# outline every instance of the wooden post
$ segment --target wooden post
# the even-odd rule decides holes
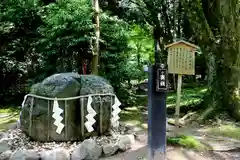
[[[92,0],[92,5],[94,9],[94,13],[95,25],[95,34],[96,38],[95,43],[93,49],[92,67],[92,73],[96,75],[98,75],[98,71],[99,59],[99,54],[100,48],[99,44],[100,36],[100,26],[99,13],[100,15],[99,1],[97,0]]]
[[[113,111],[112,107],[114,102],[114,98],[116,98],[114,96],[110,96],[111,100],[110,107],[110,112],[109,125],[112,126],[111,120],[112,116],[112,111]]]
[[[49,142],[50,138],[50,134],[51,122],[51,111],[50,106],[50,102],[48,99],[47,103],[48,101],[48,135],[47,139]]]
[[[181,93],[182,79],[182,75],[180,74],[178,74],[178,78],[177,93],[176,107],[175,110],[175,125],[178,126],[179,126],[179,122],[180,112],[180,103]]]
[[[32,121],[32,115],[34,103],[34,97],[32,97],[31,106],[30,107],[29,120],[29,136],[32,136],[32,123],[33,119]]]
[[[81,97],[80,100],[80,108],[81,122],[81,131],[82,141],[84,138],[84,130],[85,132],[84,128],[85,130],[84,125],[84,118],[85,120],[84,114],[85,110],[84,109],[84,98]]]
[[[65,114],[63,115],[65,115],[64,120],[65,118],[65,137],[67,140],[68,136],[68,111],[67,100],[65,100],[64,108],[65,110],[64,109]]]
[[[100,123],[99,121],[100,135],[102,135],[103,131],[103,115],[102,106],[103,104],[101,96],[99,96],[100,100],[100,104],[99,113]]]

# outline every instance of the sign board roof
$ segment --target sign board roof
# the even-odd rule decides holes
[[[167,45],[166,44],[165,48],[169,48],[175,46],[175,45],[184,44],[190,47],[195,49],[199,49],[199,47],[195,45],[190,43],[183,40],[178,41]]]

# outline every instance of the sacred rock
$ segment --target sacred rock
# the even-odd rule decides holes
[[[20,118],[21,128],[31,139],[39,141],[70,141],[83,140],[88,137],[104,134],[109,132],[110,128],[111,108],[114,101],[114,96],[106,95],[92,95],[92,102],[91,106],[97,114],[93,117],[96,121],[94,125],[93,124],[94,131],[89,133],[86,129],[84,125],[86,121],[87,109],[88,96],[84,97],[65,101],[66,100],[57,101],[59,106],[64,111],[59,115],[63,118],[61,122],[64,126],[60,134],[56,133],[57,126],[53,124],[56,120],[52,117],[53,113],[53,105],[54,101],[43,98],[34,98],[30,95],[28,95],[23,105]],[[108,82],[108,81],[101,77],[92,75],[80,75],[76,73],[59,73],[46,78],[43,81],[32,86],[30,90],[30,94],[46,97],[51,98],[67,98],[93,94],[114,94],[113,87]],[[80,111],[82,107],[84,111]]]

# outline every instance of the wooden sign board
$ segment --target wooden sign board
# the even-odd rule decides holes
[[[176,107],[175,114],[176,118],[175,121],[175,125],[178,126],[179,125],[180,107],[180,99],[181,91],[182,79],[182,75],[194,75],[195,73],[195,53],[197,48],[199,48],[196,45],[189,43],[185,41],[180,41],[173,43],[166,46],[166,47],[168,50],[168,73],[174,74],[178,74],[178,81],[177,94]]]
[[[196,50],[198,47],[194,45],[184,41],[180,41],[173,43],[166,46],[166,47],[168,51],[168,62],[167,60],[168,66],[168,73],[173,74],[192,75],[196,74],[195,73],[195,54]]]

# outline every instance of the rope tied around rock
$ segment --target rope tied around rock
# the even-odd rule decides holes
[[[49,115],[53,112],[54,113],[52,116],[55,120],[54,125],[58,127],[57,128],[56,132],[60,135],[62,130],[65,126],[65,136],[68,136],[67,131],[68,117],[68,113],[66,108],[67,106],[67,101],[79,99],[80,100],[84,98],[92,99],[92,97],[99,96],[97,97],[106,96],[111,96],[111,101],[115,99],[114,103],[113,104],[111,103],[111,118],[110,120],[113,127],[117,127],[119,123],[118,121],[119,119],[118,112],[119,114],[121,110],[119,107],[121,104],[117,98],[118,97],[114,94],[110,93],[107,93],[103,94],[91,94],[72,97],[62,98],[56,98],[58,97],[53,98],[36,95],[32,94],[28,94],[24,96],[24,99],[22,103],[22,110],[25,106],[26,101],[28,97],[32,97],[29,115],[29,136],[31,136],[32,132],[32,115],[34,103],[34,99],[36,98],[48,101],[48,115]],[[88,113],[85,118],[89,119],[85,123],[83,122],[84,118],[84,107],[80,107],[81,113],[81,124],[83,130],[84,128],[84,124],[89,133],[93,131],[92,125],[97,121],[93,118],[96,114],[90,115],[94,112],[89,112],[95,110],[91,107],[91,103],[87,105],[87,109]],[[63,111],[62,109],[58,107],[58,101],[65,101],[64,109],[65,125],[61,122],[64,118],[60,116]],[[103,124],[102,123],[102,117],[104,113],[102,113],[102,104],[101,102],[100,109],[100,120],[100,131],[102,130],[101,128]],[[53,105],[53,111],[51,111],[50,107],[50,103],[49,101],[53,101],[55,105]],[[50,129],[51,124],[49,124],[50,123],[51,119],[50,115],[48,118],[49,123],[48,122],[48,129]],[[49,140],[50,136],[48,133],[48,138]],[[85,133],[82,133],[82,137],[83,135]],[[21,113],[20,111],[20,115],[21,117]],[[88,117],[93,117],[91,118]]]

